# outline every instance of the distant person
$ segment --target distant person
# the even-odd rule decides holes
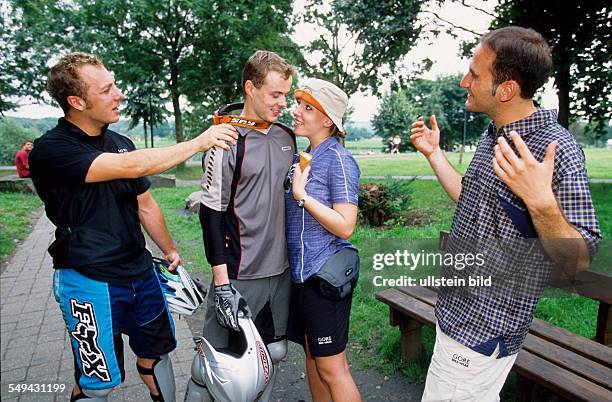
[[[392,153],[397,154],[401,153],[400,152],[400,149],[401,139],[399,135],[395,135],[393,138],[392,142],[393,144],[393,148]]]
[[[534,93],[547,81],[552,67],[551,50],[543,37],[532,29],[510,26],[487,33],[480,40],[460,85],[467,90],[466,108],[470,111],[485,114],[493,120],[481,137],[474,156],[464,176],[453,168],[440,148],[440,133],[435,116],[430,116],[431,129],[426,126],[422,117],[413,123],[411,139],[416,149],[425,155],[447,193],[457,204],[449,240],[450,245],[460,244],[451,252],[484,252],[478,247],[488,239],[498,242],[511,240],[520,247],[530,239],[542,239],[523,253],[514,248],[509,254],[497,249],[488,250],[486,269],[506,277],[528,270],[518,296],[509,289],[490,297],[483,288],[471,288],[472,295],[456,295],[457,288],[440,287],[435,310],[437,324],[435,344],[422,401],[498,401],[500,391],[524,343],[533,319],[533,314],[554,265],[561,267],[570,274],[587,269],[601,239],[601,232],[591,198],[583,153],[574,136],[558,123],[556,111],[537,108],[533,100]],[[444,276],[448,278],[461,272],[452,266],[444,266]]]
[[[324,268],[344,273],[346,269],[358,269],[358,253],[354,246],[348,241],[355,229],[357,220],[360,170],[353,156],[340,144],[339,139],[345,136],[342,118],[348,105],[348,96],[337,86],[324,80],[312,79],[303,87],[294,91],[297,104],[294,113],[294,134],[309,139],[309,147],[305,150],[312,155],[309,167],[302,171],[299,164],[295,165],[292,175],[292,191],[286,194],[287,233],[288,253],[293,281],[287,338],[303,346],[305,352],[307,377],[313,401],[360,401],[361,397],[350,372],[345,349],[348,341],[349,321],[352,302],[352,290],[342,297],[332,298],[321,290],[323,285],[317,274]],[[298,162],[298,155],[293,162]]]
[[[17,151],[14,161],[17,172],[20,178],[26,178],[30,177],[29,159],[29,155],[33,147],[33,143],[30,139],[23,142],[21,149]]]
[[[55,240],[49,248],[55,270],[53,280],[54,294],[64,318],[73,353],[75,383],[70,400],[106,401],[109,393],[126,379],[123,364],[123,334],[128,335],[130,347],[137,356],[136,367],[153,401],[175,401],[175,382],[169,354],[176,346],[174,326],[140,226],[145,229],[170,263],[169,270],[175,270],[181,260],[175,244],[169,235],[162,211],[149,190],[151,182],[147,177],[168,170],[199,152],[205,151],[214,146],[225,148],[236,139],[235,129],[228,125],[213,126],[192,140],[164,148],[136,150],[131,140],[109,129],[109,124],[119,121],[123,93],[117,88],[114,76],[95,55],[82,53],[72,53],[62,56],[48,73],[47,90],[63,109],[65,115],[55,127],[36,140],[30,159],[31,176],[38,194],[44,203],[47,216],[56,227]]]
[[[387,148],[386,152],[391,154],[393,152],[394,146],[393,140],[393,136],[390,136],[387,141]]]

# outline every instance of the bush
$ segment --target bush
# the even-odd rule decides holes
[[[411,200],[410,185],[414,180],[404,181],[388,179],[382,183],[364,183],[359,186],[359,201],[360,223],[375,227],[380,227],[386,225],[404,225],[404,213],[409,208]]]
[[[25,140],[32,140],[40,135],[40,134],[37,130],[24,128],[11,118],[2,118],[0,121],[0,165],[13,165],[15,154],[21,147]]]

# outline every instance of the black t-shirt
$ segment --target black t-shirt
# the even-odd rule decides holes
[[[53,258],[54,269],[72,268],[89,277],[107,282],[125,282],[142,278],[150,272],[152,262],[150,253],[145,247],[145,240],[140,227],[137,196],[148,190],[151,181],[147,178],[114,180],[95,183],[85,183],[85,178],[94,159],[104,152],[120,153],[134,151],[135,147],[130,139],[105,128],[100,136],[89,136],[76,126],[61,117],[57,126],[36,140],[29,158],[32,179],[38,193],[45,205],[46,214],[56,226],[56,241],[49,250]]]

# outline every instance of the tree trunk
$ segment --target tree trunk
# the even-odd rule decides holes
[[[145,144],[145,148],[148,148],[148,141],[147,124],[146,119],[143,119],[144,137]]]
[[[559,38],[559,42],[555,49],[556,60],[554,62],[556,66],[555,77],[555,83],[557,87],[557,91],[559,104],[558,119],[559,124],[566,128],[569,128],[570,106],[570,99],[569,95],[571,84],[570,68],[572,63],[569,49],[570,33],[562,31]],[[564,19],[571,18],[567,15],[564,15]],[[566,25],[570,26],[574,25]]]
[[[170,87],[172,98],[173,109],[175,122],[175,130],[176,142],[179,143],[184,141],[184,134],[183,129],[182,114],[180,108],[180,104],[179,99],[180,95],[178,87],[178,69],[175,63],[171,63],[171,78]],[[179,169],[183,169],[185,166],[185,162],[183,162],[176,167]]]

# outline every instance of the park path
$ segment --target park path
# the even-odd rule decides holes
[[[3,402],[16,401],[68,401],[73,382],[73,359],[63,319],[52,291],[52,261],[46,250],[53,238],[54,226],[43,214],[36,223],[30,235],[19,247],[0,275],[0,289],[1,391],[0,398]],[[171,355],[175,374],[178,400],[182,400],[189,375],[190,363],[194,356],[192,336],[186,321],[174,316],[178,347]],[[125,359],[126,381],[110,394],[109,401],[150,401],[149,393],[137,374],[135,358],[125,340]],[[9,392],[9,384],[41,384],[38,388],[43,384],[65,384],[65,391],[55,393]]]
[[[2,267],[0,277],[1,384],[0,398],[3,402],[26,401],[68,401],[73,382],[73,358],[61,313],[52,293],[52,261],[46,250],[53,239],[54,227],[45,215],[41,214],[27,239],[22,242],[9,262]],[[411,383],[400,374],[387,376],[373,369],[353,369],[352,373],[365,401],[419,401],[424,385]],[[189,376],[191,362],[194,356],[192,334],[200,335],[203,322],[203,312],[200,308],[197,313],[187,319],[174,316],[178,347],[171,355],[177,386],[177,401],[182,401]],[[304,367],[303,352],[297,345],[290,343],[289,353],[286,359],[281,363],[273,397],[276,402],[307,401],[310,397]],[[126,381],[110,393],[109,401],[150,401],[148,390],[141,382],[135,368],[135,358],[125,338],[125,359]],[[9,392],[9,384],[39,384],[38,388],[64,384],[64,392]],[[349,361],[353,361],[351,344],[348,346]]]

